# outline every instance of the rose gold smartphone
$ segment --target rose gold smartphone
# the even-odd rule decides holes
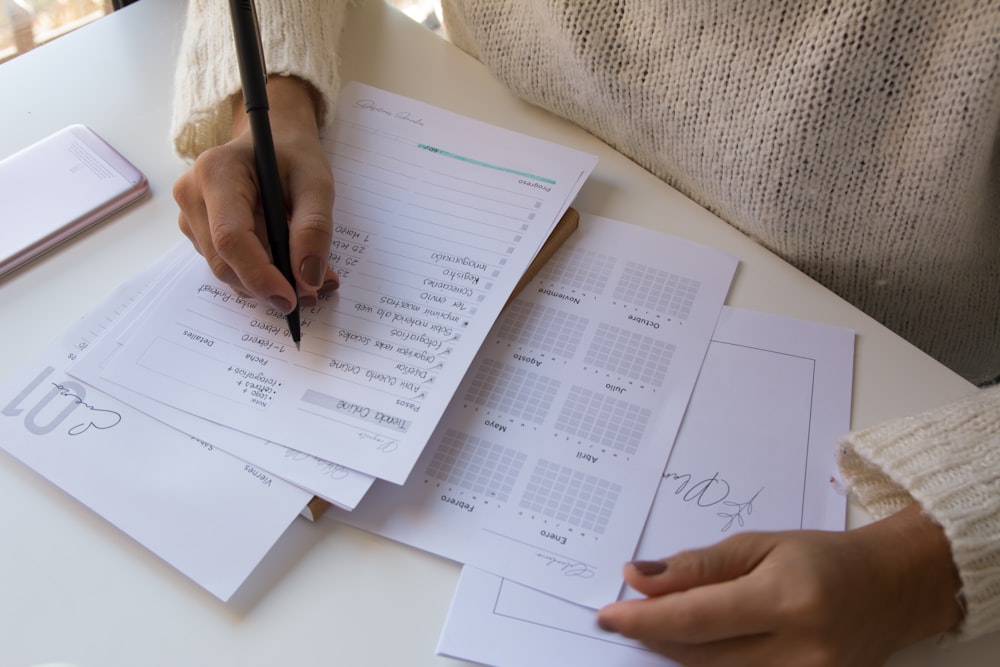
[[[92,130],[82,125],[71,125],[41,140],[0,161],[0,279],[35,258],[140,198],[148,191],[148,181],[138,169]]]

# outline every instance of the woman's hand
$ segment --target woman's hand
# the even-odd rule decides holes
[[[234,101],[233,138],[225,144],[205,151],[174,186],[174,196],[180,207],[179,226],[208,263],[214,275],[240,293],[258,298],[284,313],[291,312],[297,296],[289,283],[272,263],[268,251],[261,211],[249,124],[240,98]],[[273,77],[268,84],[271,127],[289,216],[289,237],[291,264],[295,276],[300,306],[315,305],[317,294],[335,289],[339,283],[337,275],[327,266],[332,230],[333,182],[328,163],[321,147],[315,109],[310,91],[302,81],[285,77]]]
[[[960,619],[958,596],[960,584],[943,531],[914,504],[899,513],[865,527],[842,533],[814,531],[739,534],[709,548],[684,552],[660,561],[641,561],[625,565],[626,582],[647,598],[615,602],[598,612],[600,627],[642,641],[647,647],[687,666],[727,666],[866,667],[880,665],[894,652],[911,643],[954,627]]]

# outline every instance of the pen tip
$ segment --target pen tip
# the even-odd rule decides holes
[[[300,351],[301,349],[300,341],[295,341],[295,345],[297,350]]]

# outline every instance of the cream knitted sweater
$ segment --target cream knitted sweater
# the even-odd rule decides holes
[[[967,377],[977,382],[1000,375],[1000,38],[1000,2],[912,0],[773,0],[723,4],[698,0],[573,1],[444,0],[448,36],[524,98],[577,123]],[[962,579],[967,615],[960,632],[966,638],[1000,628],[1000,387],[955,404],[844,437],[839,464],[858,499],[877,518],[916,500],[946,529]],[[229,138],[232,96],[240,90],[225,2],[192,1],[175,88],[173,137],[179,154],[190,157]],[[339,85],[335,53],[345,18],[345,1],[258,0],[269,71],[311,81],[328,110],[334,103]]]

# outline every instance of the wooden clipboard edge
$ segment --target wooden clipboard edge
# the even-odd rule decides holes
[[[528,267],[519,281],[516,285],[504,306],[505,309],[517,295],[530,283],[545,264],[579,226],[579,213],[570,206],[557,223],[552,232]],[[300,514],[310,521],[317,521],[330,506],[329,502],[321,498],[314,496],[307,504]]]
[[[315,495],[306,505],[299,514],[310,521],[316,522],[331,505],[331,503]]]
[[[545,264],[579,226],[579,213],[570,206],[557,223],[552,232],[539,251],[513,290],[504,307],[505,309],[517,295],[530,283]]]

